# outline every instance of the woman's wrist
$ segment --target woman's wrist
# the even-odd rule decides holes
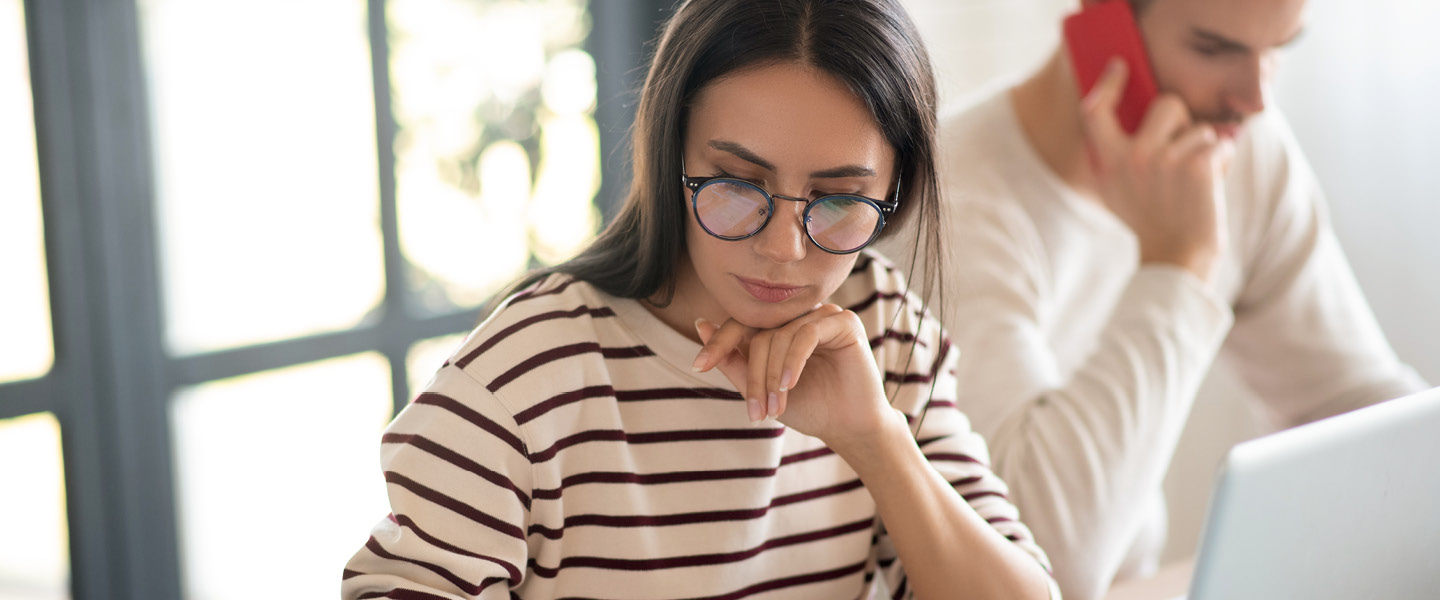
[[[903,461],[904,454],[915,450],[914,441],[905,415],[897,409],[886,407],[875,420],[875,427],[868,431],[833,440],[826,440],[827,445],[843,459],[865,480],[870,472],[887,469],[898,462]]]

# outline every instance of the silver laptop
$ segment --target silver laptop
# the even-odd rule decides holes
[[[1211,498],[1188,596],[1189,600],[1300,599],[1316,600],[1367,599],[1399,600],[1440,598],[1440,387],[1239,444],[1230,451]]]

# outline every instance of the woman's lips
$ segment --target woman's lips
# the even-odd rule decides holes
[[[772,303],[782,302],[791,298],[803,291],[803,286],[792,286],[735,276],[742,286],[752,297],[763,302]]]

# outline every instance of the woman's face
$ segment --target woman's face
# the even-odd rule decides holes
[[[815,68],[796,63],[782,63],[743,70],[715,81],[701,90],[691,107],[683,147],[687,177],[727,176],[752,182],[773,195],[812,199],[829,194],[852,194],[885,200],[893,194],[894,153],[866,106],[839,81]],[[686,189],[686,255],[677,269],[675,308],[689,308],[688,321],[701,316],[718,324],[729,317],[754,328],[775,328],[807,312],[828,298],[849,274],[859,254],[836,255],[819,249],[807,236],[801,219],[806,203],[775,198],[773,215],[761,231],[744,240],[728,241],[714,237],[702,229],[689,205],[692,192]]]

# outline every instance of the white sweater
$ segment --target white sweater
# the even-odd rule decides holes
[[[1230,239],[1213,283],[1208,285],[1179,268],[1139,264],[1135,235],[1104,207],[1075,193],[1056,176],[1028,144],[1005,91],[985,98],[942,123],[941,167],[948,228],[943,317],[962,355],[957,374],[959,405],[990,443],[997,471],[1010,486],[1021,513],[1049,555],[1065,598],[1085,600],[1100,597],[1112,581],[1152,570],[1163,545],[1165,524],[1162,482],[1198,387],[1218,353],[1229,357],[1276,427],[1292,426],[1424,388],[1412,370],[1398,362],[1374,320],[1329,225],[1321,190],[1282,118],[1274,110],[1253,119],[1239,142],[1225,183]],[[910,244],[898,239],[882,248],[903,259]]]
[[[861,598],[883,578],[895,598],[912,597],[903,569],[868,492],[852,469],[821,442],[771,421],[749,424],[741,397],[718,370],[696,374],[689,366],[701,347],[658,320],[635,300],[616,298],[566,276],[553,276],[512,299],[478,328],[417,399],[398,415],[382,439],[382,463],[392,510],[345,568],[343,598]],[[923,319],[895,270],[866,254],[831,300],[854,311],[866,326],[893,405],[910,419],[929,463],[997,530],[1044,564],[1044,556],[1017,515],[1004,484],[990,471],[986,445],[953,404],[955,354],[934,318]]]

